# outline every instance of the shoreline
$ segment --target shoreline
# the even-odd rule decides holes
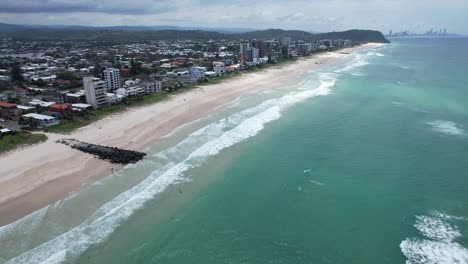
[[[296,62],[270,67],[264,70],[239,76],[216,84],[194,88],[186,92],[171,96],[168,100],[153,104],[130,109],[104,118],[78,130],[68,135],[45,133],[48,138],[45,142],[9,152],[0,156],[0,166],[3,172],[0,176],[0,226],[11,223],[35,211],[64,198],[74,192],[79,191],[82,186],[110,174],[112,169],[121,168],[120,166],[96,159],[91,155],[74,150],[64,145],[55,143],[57,139],[72,138],[91,143],[142,151],[152,142],[155,142],[179,127],[202,117],[219,107],[233,101],[240,96],[263,90],[282,86],[310,70],[318,69],[348,56],[355,51],[382,45],[371,43],[355,47],[344,49],[337,52],[329,52],[306,58],[302,58]]]

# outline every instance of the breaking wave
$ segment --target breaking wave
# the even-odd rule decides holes
[[[188,176],[183,175],[190,169],[199,166],[210,157],[225,149],[256,135],[263,130],[265,125],[281,117],[282,111],[295,104],[312,97],[329,94],[331,87],[335,85],[335,75],[323,73],[319,75],[320,83],[319,88],[292,92],[282,97],[266,101],[255,107],[247,109],[208,125],[192,133],[184,140],[173,147],[156,154],[150,157],[162,166],[154,171],[147,178],[127,191],[121,193],[110,201],[103,205],[82,223],[70,230],[8,261],[7,264],[20,263],[60,263],[72,260],[76,258],[91,246],[103,242],[120,224],[131,216],[147,202],[170,186],[179,182],[186,181]],[[4,227],[4,230],[8,230],[17,223]]]
[[[353,69],[364,66],[369,64],[369,63],[366,59],[366,55],[360,54],[356,54],[354,58],[348,63],[344,65],[344,67],[337,70],[334,72],[341,73],[347,73],[352,71]]]
[[[437,121],[429,122],[428,125],[430,125],[434,131],[448,135],[456,135],[458,136],[465,135],[465,131],[461,128],[455,123],[450,121],[446,121],[438,120]]]
[[[401,243],[400,247],[407,260],[407,264],[450,264],[454,263],[463,264],[468,264],[468,250],[455,241],[462,236],[462,234],[457,225],[457,221],[466,221],[466,219],[458,217],[446,215],[438,212],[436,212],[428,216],[424,215],[416,216],[416,220],[415,227],[425,239],[413,238],[408,238]]]
[[[376,52],[368,52],[367,55],[370,56],[374,56],[383,57],[386,55]]]

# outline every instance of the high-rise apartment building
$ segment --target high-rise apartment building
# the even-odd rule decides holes
[[[96,109],[100,108],[107,105],[107,101],[106,97],[107,93],[107,86],[106,82],[99,79],[100,78],[88,77],[84,77],[83,79],[83,83],[85,90],[86,102],[91,105]]]
[[[120,71],[119,69],[112,68],[108,68],[103,71],[103,73],[104,79],[107,85],[107,90],[113,92],[121,88],[121,84]]]

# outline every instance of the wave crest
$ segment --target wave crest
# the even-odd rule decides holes
[[[455,221],[465,221],[467,220],[461,217],[449,216],[435,211],[431,216],[416,216],[416,222],[415,227],[426,239],[408,238],[401,243],[400,247],[407,260],[406,264],[454,264],[452,263],[464,264],[468,264],[468,250],[454,240],[459,239],[462,235],[458,227],[456,226]]]

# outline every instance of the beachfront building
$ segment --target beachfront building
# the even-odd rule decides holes
[[[270,55],[272,51],[273,47],[273,41],[269,40],[268,41],[262,40],[253,40],[252,43],[252,47],[260,49],[259,50],[259,56],[261,57],[265,57]]]
[[[247,56],[247,50],[250,49],[250,43],[248,42],[241,42],[240,45],[240,55],[243,56]]]
[[[165,81],[155,80],[156,81],[142,82],[140,86],[145,89],[146,94],[151,94],[155,93],[160,92],[164,89]]]
[[[205,76],[205,72],[207,71],[206,67],[195,66],[190,68],[190,73],[192,77],[198,80],[203,79]]]
[[[107,90],[113,92],[121,88],[121,84],[120,71],[119,69],[112,68],[108,68],[103,71],[103,73],[104,79],[107,85]]]
[[[38,126],[46,126],[44,127],[55,125],[60,123],[61,122],[57,119],[51,116],[43,115],[34,113],[30,113],[21,116],[23,120],[32,119],[36,121]]]
[[[225,63],[223,62],[214,62],[212,63],[213,67],[213,71],[217,73],[216,74],[220,76],[224,74],[226,71],[225,67]]]
[[[106,99],[108,104],[116,104],[121,102],[123,98],[124,97],[115,93],[107,93],[106,95]]]
[[[199,80],[195,78],[194,78],[189,71],[181,71],[177,72],[170,72],[166,73],[166,77],[177,80],[178,81],[184,83],[195,83]]]
[[[307,55],[311,53],[312,49],[312,44],[310,43],[301,43],[303,44],[298,44],[297,46],[297,50],[299,53],[299,54],[303,55]]]
[[[100,79],[92,77],[84,77],[83,80],[83,84],[85,89],[85,93],[86,101],[88,104],[92,105],[94,109],[97,109],[107,105],[107,86],[106,82],[100,80]]]
[[[260,54],[260,50],[257,48],[251,47],[253,48],[248,49],[247,52],[247,60],[252,62],[257,63],[259,59]]]

